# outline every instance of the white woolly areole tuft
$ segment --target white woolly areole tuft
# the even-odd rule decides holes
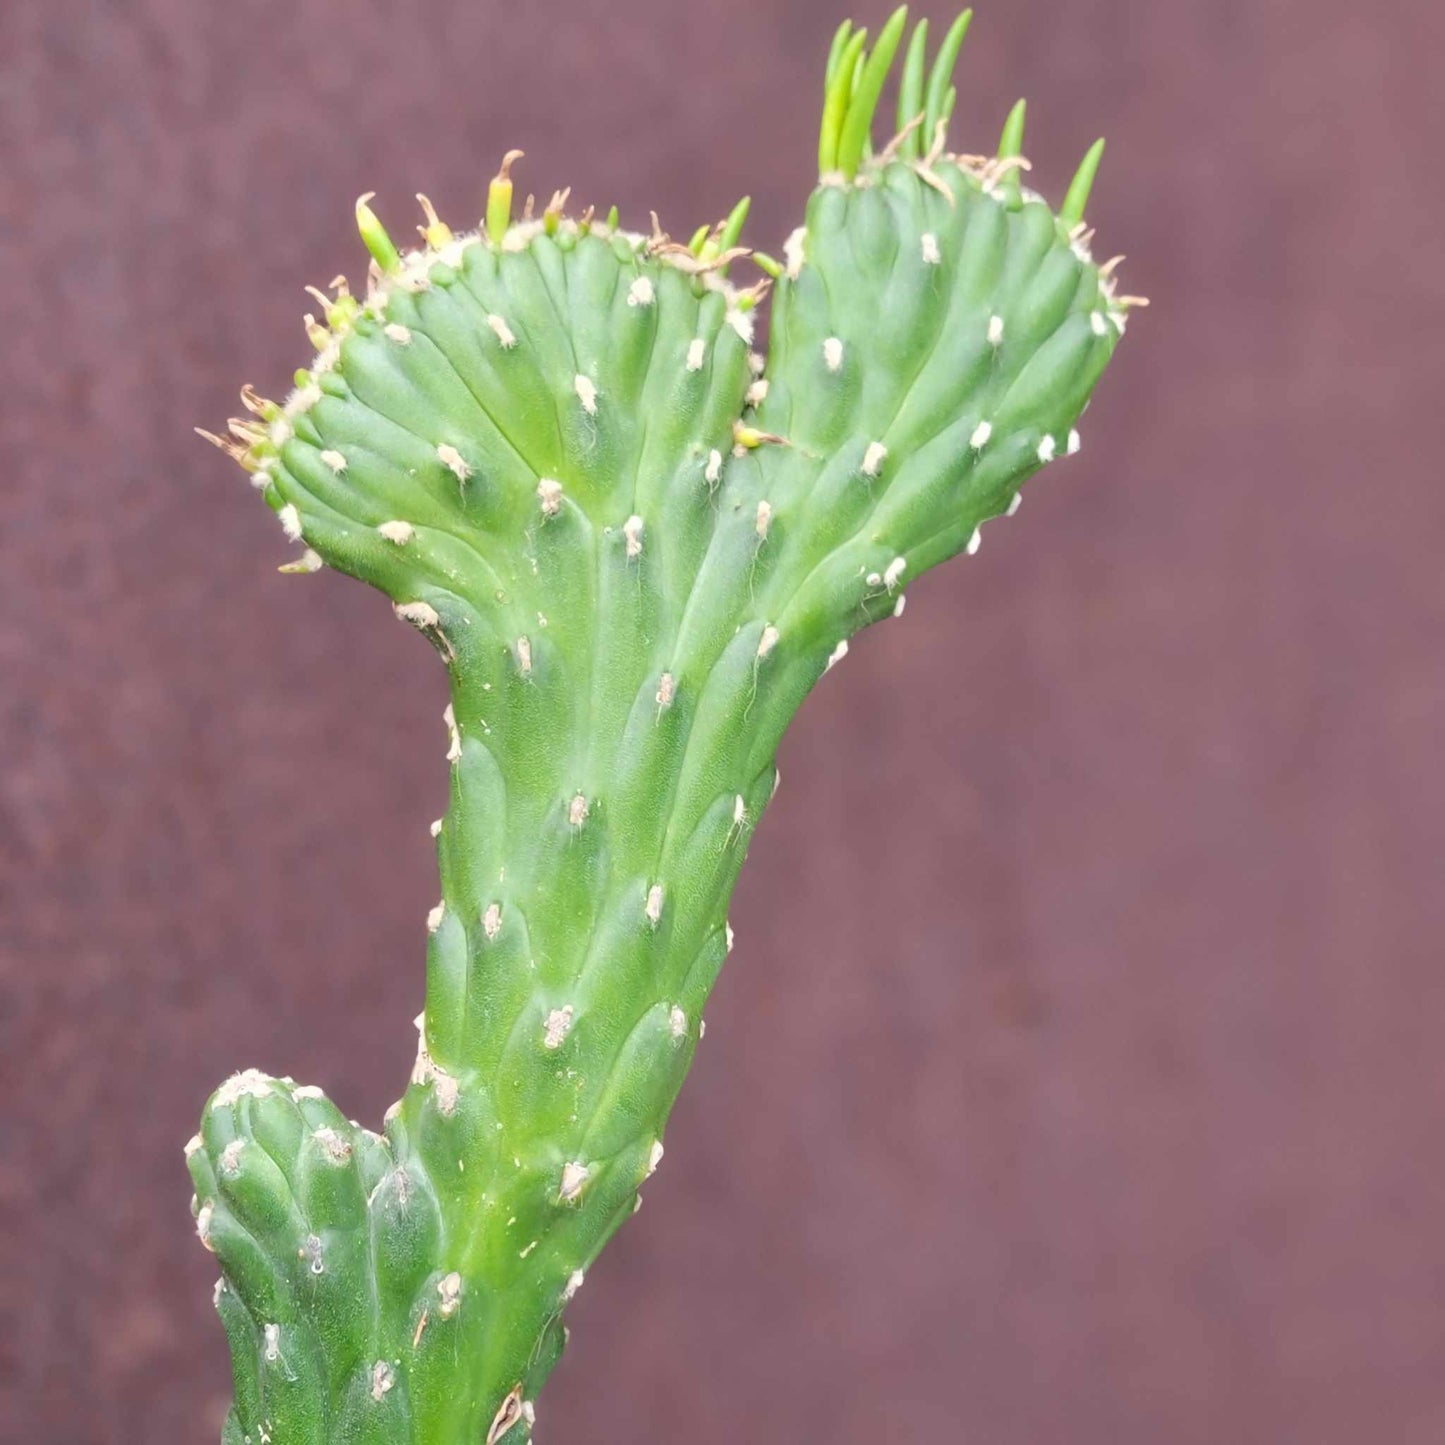
[[[726,314],[725,321],[746,344],[751,346],[754,338],[754,321],[751,314],[737,309],[729,309]]]
[[[970,446],[975,450],[981,450],[988,442],[992,434],[992,424],[987,421],[981,421],[975,429],[970,438]]]
[[[266,1323],[263,1328],[263,1352],[265,1360],[270,1363],[277,1363],[280,1358],[280,1325],[275,1323]]]
[[[575,1270],[569,1277],[564,1288],[562,1297],[564,1303],[573,1299],[585,1282],[585,1273],[580,1270]]]
[[[766,500],[760,500],[757,507],[755,525],[756,535],[762,540],[766,540],[772,517],[772,505]]]
[[[647,1177],[651,1177],[656,1171],[664,1155],[664,1147],[660,1140],[654,1140],[649,1155],[647,1170]]]
[[[438,1111],[445,1117],[450,1117],[455,1114],[458,1105],[460,1084],[458,1078],[432,1065],[431,1074]]]
[[[597,411],[597,389],[591,378],[578,373],[574,378],[573,387],[585,413],[595,415]]]
[[[745,393],[745,402],[749,405],[755,407],[760,406],[767,396],[770,388],[770,383],[765,378],[759,378],[751,383]]]
[[[830,670],[848,654],[849,648],[849,642],[845,639],[839,641],[828,657],[825,667],[825,671]]]
[[[692,373],[701,370],[704,364],[706,346],[704,338],[698,337],[690,341],[687,351],[686,360],[686,369]]]
[[[637,558],[643,550],[643,540],[644,524],[641,517],[634,514],[624,523],[623,530],[625,541],[625,549],[627,558]]]
[[[315,550],[308,547],[303,552],[300,558],[279,569],[281,572],[310,574],[321,570],[324,565],[323,559]]]
[[[579,1197],[591,1173],[589,1166],[579,1162],[569,1161],[563,1167],[558,1197],[565,1202],[571,1202]]]
[[[991,346],[997,347],[1002,344],[1004,337],[1004,321],[1001,316],[995,315],[989,319],[987,334],[987,340]]]
[[[426,924],[428,932],[433,934],[438,931],[445,916],[446,909],[444,901],[436,904],[427,914]]]
[[[462,1282],[460,1274],[453,1270],[437,1282],[437,1292],[440,1303],[439,1313],[443,1319],[448,1319],[455,1315],[460,1306],[462,1291]]]
[[[1045,464],[1053,460],[1056,454],[1056,441],[1052,435],[1046,435],[1040,441],[1037,448],[1037,455],[1040,462]]]
[[[201,1204],[196,1216],[195,1225],[197,1236],[204,1247],[211,1252],[215,1252],[210,1236],[210,1228],[214,1212],[214,1204],[208,1200]]]
[[[966,547],[966,551],[968,555],[975,555],[979,550],[981,546],[982,538],[981,530],[976,527],[971,535]]]
[[[659,923],[662,913],[664,898],[664,891],[661,884],[653,884],[649,889],[646,896],[644,911],[646,917],[651,924],[655,926]]]
[[[489,940],[495,940],[501,931],[501,909],[500,904],[493,902],[487,906],[482,918],[484,933]]]
[[[310,410],[321,398],[322,393],[316,383],[310,383],[293,391],[287,399],[283,409],[286,416],[293,418]]]
[[[453,703],[448,703],[443,713],[443,721],[448,730],[449,744],[446,759],[449,763],[454,763],[460,759],[462,752],[461,738],[455,715]]]
[[[572,1026],[574,1015],[573,1005],[566,1005],[549,1012],[544,1021],[544,1047],[549,1050],[556,1050],[566,1038]]]
[[[587,820],[589,813],[589,806],[587,798],[580,792],[573,796],[569,803],[568,810],[568,822],[574,828],[580,828]]]
[[[439,615],[431,605],[423,601],[397,602],[393,608],[394,614],[401,620],[408,622],[420,629],[433,628],[439,626]]]
[[[733,826],[741,826],[746,820],[746,804],[743,795],[739,794],[735,798],[733,817]]]
[[[184,1157],[189,1160],[204,1147],[204,1140],[200,1134],[194,1134],[187,1142],[184,1147]]]
[[[219,1168],[221,1173],[227,1177],[234,1177],[239,1174],[241,1155],[246,1145],[246,1139],[238,1138],[233,1140],[224,1147],[219,1157]]]
[[[406,326],[398,323],[390,323],[383,328],[385,336],[400,345],[409,345],[412,340],[412,334]]]
[[[786,273],[790,279],[797,279],[805,260],[806,228],[800,226],[790,233],[784,244],[784,254]]]
[[[906,595],[900,592],[893,609],[893,617],[898,618],[902,616],[905,610],[906,604]]]
[[[321,1100],[325,1097],[324,1092],[319,1086],[311,1085],[297,1086],[293,1091],[293,1098],[299,1100]]]
[[[725,950],[729,955],[733,950],[735,939],[734,931],[730,923],[725,922]],[[704,1027],[700,1025],[699,1037],[701,1037]]]
[[[1108,321],[1104,314],[1098,311],[1091,313],[1090,324],[1095,335],[1102,337],[1107,335],[1108,329]]]
[[[656,298],[652,281],[647,276],[639,276],[634,280],[629,288],[627,299],[627,304],[632,307],[644,306],[650,306]]]
[[[385,1360],[377,1360],[372,1367],[370,1394],[374,1402],[380,1403],[395,1384],[395,1376],[391,1366]]]
[[[843,367],[844,349],[842,340],[834,335],[825,339],[822,345],[823,356],[827,369],[835,374]]]
[[[1071,429],[1068,435],[1067,445],[1066,449],[1067,455],[1075,455],[1080,451],[1082,443],[1080,434],[1077,429]]]
[[[760,659],[766,658],[774,648],[779,638],[778,628],[768,623],[762,630],[756,656]]]
[[[1022,499],[1022,492],[1018,491],[1013,496],[1006,510],[1006,516],[1011,517],[1016,514],[1021,505]]]
[[[277,515],[284,534],[291,542],[300,541],[302,537],[302,524],[299,512],[295,505],[288,503],[281,508]]]
[[[921,238],[921,248],[922,258],[925,263],[931,265],[938,265],[941,261],[941,255],[936,235],[930,232],[924,232]]]
[[[704,468],[704,478],[711,485],[716,485],[720,479],[723,459],[720,451],[714,447],[709,453]]]
[[[352,1153],[352,1145],[347,1139],[332,1128],[325,1126],[313,1131],[312,1138],[319,1146],[326,1163],[339,1168],[350,1160]]]
[[[472,474],[472,469],[457,449],[449,444],[438,444],[436,451],[437,457],[453,474],[459,482],[465,482]]]
[[[866,476],[872,478],[878,475],[882,465],[888,454],[886,446],[882,442],[874,441],[869,443],[865,451],[861,467],[862,473]]]
[[[319,1276],[325,1272],[323,1242],[317,1234],[309,1234],[297,1251],[297,1257],[307,1261],[310,1274]]]
[[[883,574],[883,582],[887,590],[891,593],[896,587],[906,568],[906,560],[902,557],[895,557],[889,564]]]
[[[674,696],[675,682],[673,676],[670,672],[664,672],[660,676],[656,699],[659,706],[664,708],[670,705]]]
[[[224,1081],[214,1095],[213,1107],[230,1107],[244,1097],[263,1098],[268,1096],[274,1091],[274,1081],[267,1075],[256,1069],[247,1069],[234,1074]]]
[[[391,520],[380,524],[375,528],[379,535],[398,546],[402,546],[409,542],[414,536],[414,528],[412,524],[404,520]]]
[[[494,314],[488,314],[487,323],[504,349],[510,349],[516,345],[516,339],[507,323],[501,316]]]
[[[677,1005],[672,1005],[669,1014],[669,1031],[674,1039],[680,1039],[685,1036],[687,1029],[687,1018],[685,1012]]]
[[[517,639],[516,650],[519,670],[524,675],[530,675],[532,668],[532,652],[529,637],[523,636]]]
[[[437,817],[429,826],[429,832],[431,837],[435,839],[440,836],[443,826],[443,819]]]
[[[347,466],[347,461],[344,455],[340,451],[330,449],[320,452],[320,458],[327,467],[335,473],[339,474],[345,471]]]
[[[563,495],[563,489],[559,481],[548,478],[541,478],[536,490],[542,512],[548,516],[555,516],[560,511]]]

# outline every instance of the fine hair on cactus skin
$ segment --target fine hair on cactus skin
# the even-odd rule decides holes
[[[902,613],[905,586],[940,560],[979,549],[984,522],[1014,512],[1029,477],[1079,447],[1076,423],[1136,304],[1093,259],[1084,214],[1102,146],[1090,148],[1058,211],[1024,185],[1022,101],[990,156],[949,150],[954,67],[971,15],[960,16],[931,57],[925,20],[905,47],[901,8],[875,38],[844,23],[827,55],[817,186],[778,261],[740,244],[748,203],[682,242],[567,206],[568,192],[516,207],[508,152],[475,231],[455,233],[422,197],[424,245],[400,252],[364,196],[355,213],[372,264],[361,295],[338,279],[305,321],[315,354],[284,403],[241,392],[249,414],[215,441],[247,470],[297,551],[283,571],[338,570],[374,585],[443,658],[452,694],[436,738],[451,778],[447,814],[433,826],[442,896],[425,920],[426,982],[414,1070],[379,1134],[352,1123],[318,1088],[246,1070],[218,1088],[188,1149],[197,1233],[222,1268],[215,1299],[231,1347],[236,1394],[222,1434],[227,1445],[494,1445],[531,1439],[537,1393],[563,1350],[565,1308],[662,1159],[664,1126],[702,1031],[702,1009],[733,940],[725,910],[752,834],[775,790],[778,740],[804,698],[865,625]],[[896,73],[897,124],[875,151],[875,111]],[[757,310],[772,291],[768,356],[753,350]]]

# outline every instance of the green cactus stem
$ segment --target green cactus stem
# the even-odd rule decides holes
[[[1091,257],[1081,223],[1099,152],[1094,148],[1059,215],[1020,183],[1023,106],[1011,116],[998,157],[962,157],[945,149],[953,64],[969,16],[954,24],[930,72],[921,24],[907,48],[900,85],[900,136],[874,156],[870,129],[907,17],[898,10],[869,52],[864,31],[839,30],[827,70],[818,185],[779,262],[747,288],[731,280],[747,203],[685,244],[565,212],[566,193],[515,216],[508,153],[475,232],[455,234],[424,201],[424,246],[401,253],[364,197],[356,221],[373,262],[364,298],[338,284],[306,326],[317,353],[281,405],[243,391],[249,415],[217,442],[242,463],[299,551],[288,572],[333,568],[373,584],[442,657],[452,697],[436,739],[450,772],[450,805],[434,827],[442,894],[427,920],[425,1005],[410,1083],[379,1134],[352,1124],[317,1088],[246,1071],[221,1085],[188,1149],[198,1232],[223,1271],[216,1297],[236,1373],[226,1445],[517,1445],[531,1436],[537,1394],[563,1349],[565,1307],[662,1158],[665,1124],[702,1032],[703,1007],[733,940],[725,912],[741,863],[778,780],[773,758],[788,720],[862,627],[902,613],[905,586],[945,557],[978,550],[985,522],[1013,512],[1029,477],[1078,446],[1077,419],[1124,329],[1129,301]],[[768,356],[753,350],[755,314],[775,278]]]

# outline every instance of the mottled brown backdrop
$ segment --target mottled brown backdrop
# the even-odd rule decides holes
[[[980,554],[916,585],[905,621],[875,629],[809,703],[782,751],[782,784],[734,906],[738,941],[645,1211],[606,1254],[575,1309],[573,1346],[542,1403],[544,1442],[1064,1445],[1436,1445],[1445,1438],[1445,896],[1442,806],[1445,303],[1441,9],[1419,0],[991,0],[967,45],[957,118],[964,149],[989,145],[1012,98],[1028,93],[1035,177],[1056,196],[1094,133],[1112,142],[1092,218],[1155,308],[1136,322],[1085,424],[1083,455],[1050,471]],[[0,1439],[36,1445],[167,1445],[214,1440],[229,1380],[180,1152],[210,1087],[247,1063],[317,1081],[371,1123],[404,1080],[421,992],[422,919],[436,892],[426,825],[443,799],[442,670],[378,597],[341,578],[280,578],[283,540],[238,473],[190,433],[227,415],[241,380],[276,390],[304,355],[301,283],[362,270],[350,203],[368,188],[399,233],[423,189],[452,217],[471,217],[503,147],[524,146],[523,188],[554,188],[687,232],[751,191],[757,243],[779,245],[810,181],[820,62],[839,4],[325,0],[3,0],[0,29]]]

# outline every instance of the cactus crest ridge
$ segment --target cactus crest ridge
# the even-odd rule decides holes
[[[956,154],[946,145],[965,11],[928,66],[926,21],[902,45],[907,11],[894,12],[870,50],[865,32],[841,26],[827,60],[817,186],[779,261],[741,243],[749,203],[683,241],[568,208],[566,190],[513,216],[513,151],[502,162],[476,229],[456,232],[422,196],[421,245],[399,249],[365,195],[355,217],[371,259],[362,295],[336,278],[304,321],[314,354],[281,403],[243,387],[246,414],[213,440],[248,472],[298,552],[282,571],[337,570],[373,584],[443,658],[452,692],[437,739],[449,772],[450,806],[434,826],[442,896],[425,921],[426,995],[410,1082],[378,1134],[349,1121],[318,1088],[246,1070],[217,1089],[187,1150],[197,1233],[223,1270],[215,1301],[231,1346],[236,1395],[222,1435],[227,1445],[516,1445],[532,1436],[536,1395],[563,1349],[563,1311],[663,1157],[663,1127],[703,1032],[702,1009],[733,939],[725,911],[748,843],[778,783],[774,755],[787,722],[863,626],[903,613],[905,586],[942,559],[978,551],[985,521],[1015,512],[1028,477],[1079,448],[1076,422],[1139,300],[1118,293],[1115,261],[1095,265],[1084,214],[1103,145],[1091,148],[1058,213],[1024,183],[1023,104],[1011,112],[995,155]],[[899,50],[897,130],[875,154],[870,130]],[[772,299],[767,356],[753,346],[763,301]],[[729,272],[747,263],[760,274],[744,287]]]

